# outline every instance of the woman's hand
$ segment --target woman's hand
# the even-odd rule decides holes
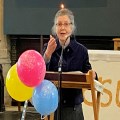
[[[52,54],[55,50],[57,46],[55,38],[50,35],[50,40],[49,40],[47,48],[45,52],[45,58],[48,60],[50,60]]]

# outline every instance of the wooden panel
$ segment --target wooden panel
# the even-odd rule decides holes
[[[120,50],[120,38],[113,38],[114,44],[114,50]]]

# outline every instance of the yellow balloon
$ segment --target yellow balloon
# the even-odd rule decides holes
[[[9,70],[6,77],[6,87],[9,94],[12,98],[18,101],[24,101],[30,99],[32,96],[34,87],[33,89],[33,87],[29,87],[23,84],[19,78],[17,73],[17,69],[16,64],[12,66]]]

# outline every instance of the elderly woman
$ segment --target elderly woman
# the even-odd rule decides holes
[[[45,45],[43,51],[44,55],[44,59],[46,63],[47,69],[47,70],[52,71],[59,71],[59,62],[61,54],[62,51],[62,64],[61,68],[63,72],[76,71],[80,71],[84,73],[87,73],[91,68],[92,70],[91,65],[89,61],[88,51],[86,47],[76,41],[74,34],[76,28],[74,20],[74,16],[72,12],[68,9],[65,8],[60,10],[56,13],[54,20],[54,24],[52,28],[52,35],[50,35],[50,39],[47,45]],[[61,88],[61,100],[60,98],[61,106],[61,120],[84,120],[84,118],[82,108],[83,97],[81,89],[77,89],[69,88],[70,89]],[[57,120],[57,111],[55,114],[55,120]],[[96,77],[96,74],[93,74],[94,78]]]

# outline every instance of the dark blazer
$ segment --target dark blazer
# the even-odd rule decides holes
[[[79,43],[73,38],[70,39],[70,43],[63,51],[62,66],[62,70],[63,72],[76,71],[80,71],[84,73],[87,73],[91,68],[92,70],[91,65],[89,61],[88,51],[86,47]],[[64,105],[67,106],[73,106],[77,104],[81,104],[79,103],[83,102],[83,98],[82,91],[81,89],[77,89],[69,88],[71,89],[62,88],[61,93],[62,93],[62,97],[61,100],[63,107]],[[46,67],[47,65],[47,70],[50,71],[58,71],[58,63],[61,55],[62,47],[60,45],[58,40],[56,40],[57,44],[57,47],[53,54],[52,53],[51,60],[47,63]],[[43,55],[47,47],[47,43],[44,47],[43,51]]]

